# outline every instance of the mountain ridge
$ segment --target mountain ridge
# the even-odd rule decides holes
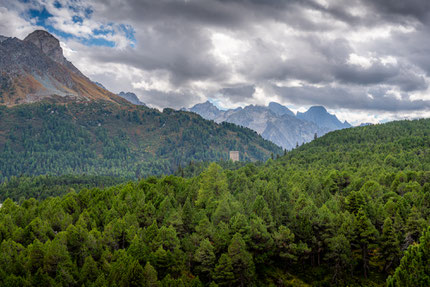
[[[267,106],[251,105],[234,109],[221,110],[209,101],[197,104],[190,108],[185,110],[197,113],[206,119],[213,120],[218,123],[223,122],[229,122],[255,130],[259,134],[264,138],[284,148],[289,150],[294,148],[298,145],[311,141],[317,136],[321,136],[331,131],[351,127],[347,122],[341,123],[335,115],[329,114],[325,108],[321,106],[312,106],[307,112],[294,114],[290,109],[278,103],[272,102]]]

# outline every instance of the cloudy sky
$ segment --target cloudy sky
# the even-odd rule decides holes
[[[208,99],[225,108],[255,104],[264,105],[274,101],[284,104],[295,110],[303,110],[311,105],[323,105],[343,119],[355,123],[430,116],[430,0],[420,0],[197,0],[0,0],[0,35],[22,38],[36,28],[45,28],[60,39],[66,56],[85,74],[114,92],[125,91],[135,92],[144,102],[156,107],[187,107]]]

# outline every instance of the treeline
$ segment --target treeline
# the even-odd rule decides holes
[[[42,102],[28,105],[21,105],[10,108],[0,105],[0,182],[13,176],[81,174],[104,175],[136,179],[150,175],[172,174],[179,165],[185,166],[189,161],[216,161],[227,160],[229,150],[239,150],[243,161],[267,160],[272,153],[279,154],[283,151],[275,145],[263,139],[251,130],[228,124],[218,124],[205,120],[194,114],[166,109],[162,112],[142,106],[131,106],[123,107],[103,102],[74,103],[72,102],[60,104]]]
[[[248,164],[235,170],[224,169],[213,162],[199,175],[189,178],[169,176],[159,178],[151,177],[135,182],[102,189],[87,189],[40,201],[28,199],[18,204],[9,199],[5,200],[0,211],[0,285],[9,286],[43,285],[78,286],[281,286],[382,286],[429,286],[430,231],[422,232],[430,226],[430,172],[427,168],[430,163],[428,134],[430,120],[420,121],[406,121],[334,132],[292,151],[277,160],[270,159],[263,165]]]

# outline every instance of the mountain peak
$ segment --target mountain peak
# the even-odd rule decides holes
[[[312,106],[304,113],[297,112],[297,118],[298,118],[312,122],[328,129],[333,130],[347,128],[351,127],[350,123],[344,122],[345,123],[340,122],[336,116],[329,113],[328,112],[325,107],[321,106]]]
[[[278,103],[274,102],[270,102],[268,106],[269,109],[277,115],[280,116],[286,115],[286,114],[291,116],[295,116],[293,112],[291,110],[284,106]]]
[[[313,106],[309,108],[307,112],[313,111],[316,112],[321,112],[328,113],[325,107],[323,106]]]
[[[26,42],[32,43],[41,50],[47,56],[57,63],[61,64],[70,70],[74,73],[82,77],[86,78],[75,66],[64,57],[63,53],[63,49],[61,48],[60,41],[54,36],[50,33],[44,30],[35,30],[27,36],[24,40]]]
[[[36,30],[29,34],[23,41],[34,43],[33,44],[44,52],[44,54],[48,56],[55,61],[62,64],[64,58],[63,53],[59,40],[52,35],[48,32],[43,30]]]
[[[130,92],[121,92],[117,95],[125,99],[131,103],[137,105],[146,105],[141,101],[140,101],[138,97],[134,93]]]
[[[212,103],[208,100],[206,102],[194,105],[194,106],[187,110],[196,113],[200,115],[204,118],[211,120],[215,120],[222,112]]]
[[[42,30],[36,30],[28,35],[23,41],[17,38],[10,38],[0,41],[0,69],[1,73],[0,78],[0,104],[11,106],[23,103],[30,103],[53,97],[66,100],[70,99],[87,100],[100,100],[113,102],[121,104],[128,104],[125,100],[96,85],[84,75],[70,62],[63,56],[63,52],[59,40],[49,33]]]

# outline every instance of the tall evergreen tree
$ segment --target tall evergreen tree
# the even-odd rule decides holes
[[[235,271],[235,276],[240,286],[247,286],[252,281],[255,272],[254,267],[252,256],[247,250],[245,241],[243,239],[240,233],[236,233],[233,237],[230,244],[228,248],[228,255],[231,259],[232,266]]]
[[[430,286],[430,228],[429,226],[420,239],[420,243],[411,245],[405,253],[401,261],[400,265],[395,271],[394,275],[389,277],[387,280],[387,284],[389,287]]]
[[[206,281],[210,278],[210,274],[214,266],[216,257],[215,258],[214,249],[208,238],[206,238],[200,242],[200,246],[199,247],[196,251],[194,255],[194,259],[198,264],[196,267],[198,273],[202,275]]]
[[[361,256],[363,272],[365,278],[368,278],[369,266],[369,249],[370,245],[377,241],[376,240],[378,235],[377,231],[371,222],[367,217],[363,209],[364,208],[360,208],[357,213],[355,217],[354,224],[354,232],[355,236],[354,243],[360,248],[361,252]]]
[[[388,217],[384,222],[382,234],[380,239],[381,249],[381,254],[384,261],[385,261],[384,266],[384,270],[387,272],[393,268],[401,257],[400,244],[398,240],[396,232],[394,228],[392,220]]]
[[[217,265],[216,265],[212,275],[213,279],[217,282],[219,286],[235,286],[236,281],[234,273],[235,273],[232,263],[231,259],[228,254],[223,253],[220,257],[220,258]]]

